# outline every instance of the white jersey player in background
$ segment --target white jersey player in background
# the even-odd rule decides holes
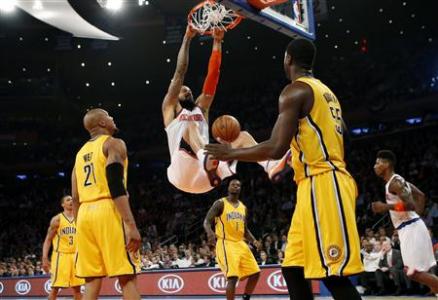
[[[203,149],[205,144],[209,143],[209,136],[208,113],[214,98],[219,77],[222,54],[222,40],[224,35],[224,31],[215,31],[213,35],[213,48],[209,63],[208,72],[201,95],[195,101],[191,89],[184,85],[184,78],[188,68],[190,43],[196,32],[188,25],[178,56],[176,69],[174,75],[162,104],[162,111],[164,124],[167,135],[171,161],[167,171],[169,181],[180,190],[191,193],[205,193],[220,185],[222,179],[235,175],[237,162],[221,162],[211,159],[205,154]],[[258,162],[268,174],[273,181],[286,167],[287,160],[291,157],[287,152],[282,160]],[[242,131],[239,137],[230,145],[236,148],[253,146],[257,144],[253,138],[248,132]]]
[[[388,210],[394,227],[398,232],[402,257],[407,275],[411,279],[427,286],[436,294],[438,293],[438,277],[428,272],[430,268],[436,265],[431,238],[427,228],[425,224],[419,215],[423,212],[425,204],[425,195],[415,186],[407,181],[402,177],[394,172],[396,161],[396,156],[392,151],[386,150],[382,150],[378,152],[374,168],[376,175],[382,178],[386,183],[385,191],[386,199],[386,203],[379,201],[372,203],[372,208],[375,213],[386,213]]]

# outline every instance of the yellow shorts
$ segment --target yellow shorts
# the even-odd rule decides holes
[[[348,174],[336,171],[331,171],[304,179],[298,183],[297,198],[297,203],[288,235],[288,239],[283,267],[294,266],[304,266],[305,278],[324,278],[330,276],[346,276],[363,272],[363,267],[360,256],[360,242],[357,230],[355,214],[357,188],[354,179]]]
[[[66,288],[78,286],[82,285],[85,283],[83,279],[76,277],[74,268],[75,262],[75,253],[62,253],[53,251],[51,259],[51,287],[53,288],[57,287],[62,288]]]
[[[81,203],[78,214],[77,223],[77,232],[76,236],[77,248],[76,275],[79,277],[95,277],[129,275],[140,273],[140,257],[139,253],[128,253],[125,247],[125,239],[124,228],[121,217],[112,199],[105,199],[97,201]]]
[[[216,258],[220,268],[226,278],[237,277],[241,280],[245,279],[249,276],[260,272],[259,267],[249,247],[245,241],[239,241],[237,242],[220,239],[218,239],[216,245]]]

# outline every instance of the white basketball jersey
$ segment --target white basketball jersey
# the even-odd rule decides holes
[[[199,107],[195,107],[192,111],[185,109],[183,109],[180,113],[165,129],[167,134],[170,156],[172,157],[175,152],[179,150],[181,141],[189,123],[190,122],[198,122],[201,135],[206,142],[210,141],[209,140],[209,129],[208,124],[204,116],[202,111]]]
[[[410,211],[400,212],[392,210],[390,210],[389,212],[394,227],[396,228],[404,222],[408,221],[412,219],[417,218],[419,217],[417,213],[414,211]],[[398,196],[389,192],[389,186],[393,179],[397,178],[403,182],[407,187],[410,193],[412,193],[410,185],[406,182],[404,178],[397,174],[394,174],[387,183],[385,187],[386,201],[389,204],[395,204],[401,201],[402,201]]]

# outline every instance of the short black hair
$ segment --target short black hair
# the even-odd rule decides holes
[[[391,150],[379,150],[377,154],[377,158],[383,159],[388,161],[393,167],[395,166],[397,161],[396,156]]]
[[[67,197],[70,197],[70,195],[63,195],[60,200],[60,204],[62,205]]]
[[[292,40],[287,47],[287,54],[291,56],[293,60],[293,64],[306,70],[312,70],[313,68],[316,55],[316,48],[313,42],[309,40],[302,38]]]

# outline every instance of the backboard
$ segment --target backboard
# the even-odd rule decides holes
[[[256,8],[249,3],[252,0],[218,0],[218,2],[235,11],[241,15],[271,28],[292,37],[301,36],[315,41],[315,30],[312,0],[288,0],[281,4],[270,6],[260,10]],[[264,3],[272,2],[272,0],[258,0],[259,2]]]

